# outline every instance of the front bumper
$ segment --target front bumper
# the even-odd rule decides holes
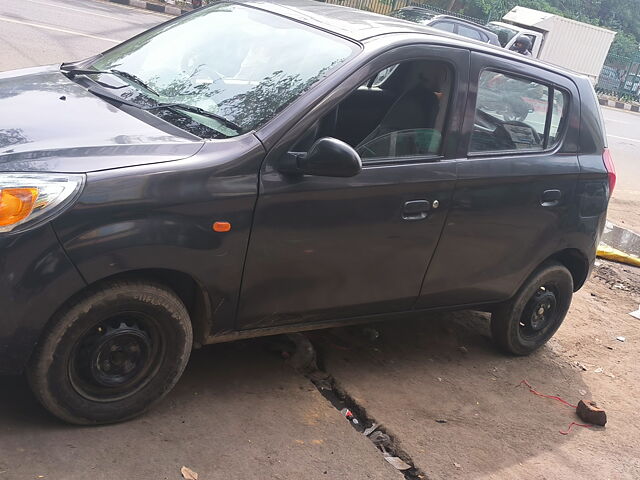
[[[81,290],[85,285],[82,278],[66,255],[59,243],[51,225],[47,224],[33,230],[14,235],[0,235],[0,374],[16,374],[22,372],[45,326],[54,313],[75,293]]]

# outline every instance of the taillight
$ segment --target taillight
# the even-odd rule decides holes
[[[616,173],[615,168],[611,154],[608,148],[605,148],[603,154],[603,159],[606,169],[608,173],[609,191],[609,196],[611,196],[615,187],[616,183]]]

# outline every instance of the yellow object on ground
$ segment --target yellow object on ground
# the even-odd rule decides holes
[[[626,253],[622,251],[609,246],[601,242],[597,250],[597,256],[605,259],[635,266],[640,267],[640,258]]]

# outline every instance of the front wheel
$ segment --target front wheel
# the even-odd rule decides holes
[[[525,283],[514,297],[494,310],[491,319],[491,330],[493,339],[499,348],[508,353],[519,355],[528,355],[546,343],[558,329],[564,320],[572,299],[573,287],[573,279],[567,268],[557,262],[547,262],[540,267]]]
[[[181,300],[171,291],[160,285],[135,281],[115,281],[87,292],[56,316],[37,347],[27,371],[27,376],[33,392],[46,409],[61,419],[74,424],[99,424],[119,422],[139,415],[166,395],[179,379],[187,363],[192,345],[192,327],[187,310]]]

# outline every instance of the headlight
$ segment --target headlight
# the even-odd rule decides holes
[[[63,211],[79,194],[84,184],[85,175],[71,174],[37,173],[0,173],[0,232],[10,232],[18,227],[25,228],[30,228],[45,222]]]

